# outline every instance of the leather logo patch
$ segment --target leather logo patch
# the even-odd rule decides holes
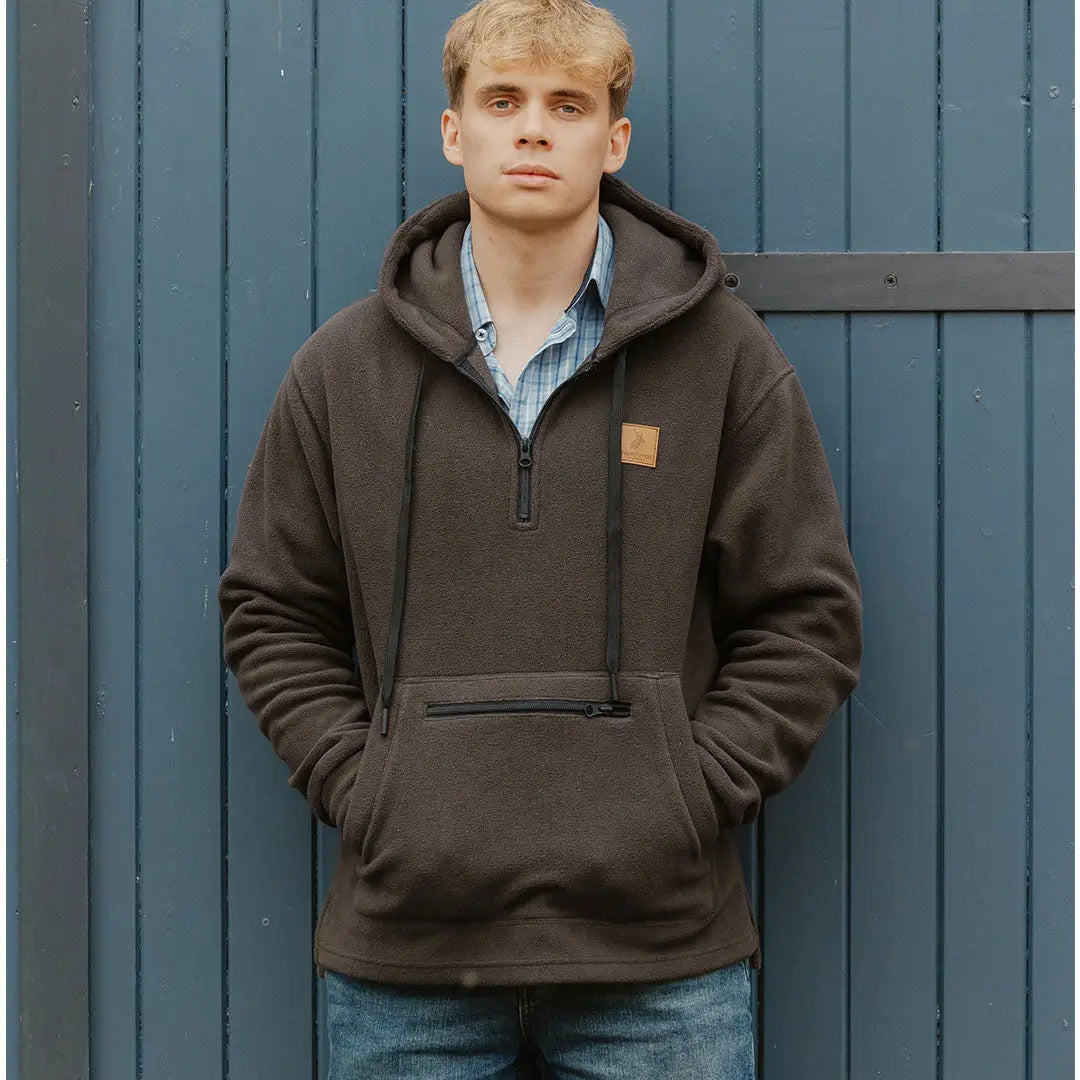
[[[659,427],[633,423],[623,423],[622,428],[622,462],[652,467],[656,467]]]

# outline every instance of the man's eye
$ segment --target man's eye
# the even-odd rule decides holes
[[[513,104],[507,99],[495,99],[489,104],[496,106],[496,111],[508,111],[497,108],[500,104]],[[577,106],[569,103],[563,103],[559,108],[569,108],[575,113],[580,111]]]

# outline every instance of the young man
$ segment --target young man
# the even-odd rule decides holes
[[[315,960],[328,988],[331,1077],[511,1077],[521,1044],[554,1076],[746,1079],[754,1074],[749,967],[762,959],[733,832],[802,771],[829,718],[855,688],[862,653],[861,595],[826,457],[797,375],[760,318],[723,286],[725,267],[714,236],[614,178],[628,153],[633,55],[616,20],[584,0],[483,0],[453,23],[444,46],[443,154],[464,170],[465,189],[423,207],[396,230],[383,257],[377,291],[333,315],[293,355],[257,445],[241,497],[229,564],[219,582],[226,659],[250,708],[318,819],[341,830],[340,856],[315,933]]]

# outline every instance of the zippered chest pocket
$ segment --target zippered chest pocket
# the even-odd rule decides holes
[[[427,702],[424,712],[425,718],[432,719],[457,716],[508,713],[538,713],[579,714],[584,716],[629,717],[632,711],[630,702],[583,699],[497,699],[493,700],[442,702]]]

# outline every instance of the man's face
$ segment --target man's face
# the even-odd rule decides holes
[[[561,70],[516,67],[496,69],[474,60],[466,74],[460,115],[449,108],[442,113],[443,152],[449,162],[462,165],[468,195],[490,217],[512,223],[516,228],[541,231],[583,212],[594,200],[602,172],[614,173],[623,164],[629,144],[630,121],[624,116],[611,125],[608,121],[608,88],[574,79]],[[555,174],[554,178],[512,174],[509,170],[519,165],[543,165]]]

